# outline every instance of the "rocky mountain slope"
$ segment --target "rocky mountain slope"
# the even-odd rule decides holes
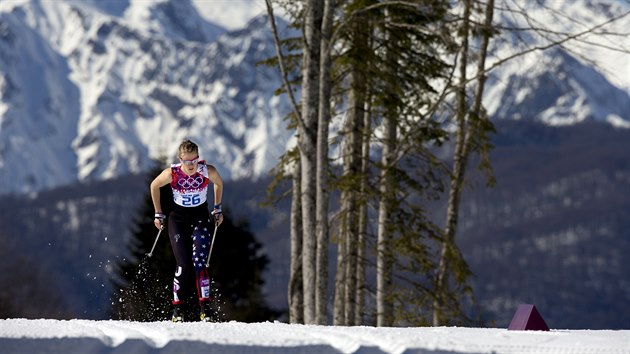
[[[263,177],[293,142],[293,132],[286,129],[285,116],[290,110],[286,97],[273,94],[282,85],[277,68],[259,65],[260,61],[276,56],[271,32],[264,16],[254,18],[242,29],[228,31],[202,17],[192,0],[164,0],[107,2],[62,0],[58,1],[0,1],[0,167],[20,165],[27,161],[32,168],[16,169],[0,168],[0,194],[36,192],[81,181],[102,180],[148,170],[151,159],[163,156],[173,158],[180,139],[188,137],[200,142],[202,157],[215,163],[226,179]],[[546,33],[502,31],[492,42],[488,65],[518,52],[553,41],[552,34],[581,32],[620,17],[591,35],[585,35],[552,50],[538,51],[511,60],[490,71],[484,104],[494,119],[534,120],[553,125],[566,125],[587,120],[605,121],[617,126],[629,127],[630,83],[623,74],[628,54],[610,48],[623,49],[625,44],[615,39],[630,26],[629,4],[613,1],[583,2],[544,2],[523,4],[524,8],[498,12],[495,21],[505,27],[544,26],[553,30]],[[516,10],[530,14],[541,23],[529,24]]]

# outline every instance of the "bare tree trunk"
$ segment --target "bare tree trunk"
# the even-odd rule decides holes
[[[309,324],[316,324],[316,306],[315,296],[317,287],[316,278],[316,252],[317,248],[316,237],[316,172],[316,150],[319,96],[319,75],[321,31],[321,26],[323,7],[323,0],[308,0],[305,10],[304,29],[304,43],[302,73],[303,78],[302,87],[302,118],[304,122],[304,128],[298,134],[298,145],[300,150],[302,211],[303,223],[303,244],[302,265],[304,300],[304,323]]]
[[[363,127],[365,112],[366,84],[365,73],[360,70],[354,70],[350,78],[349,108],[346,125],[346,134],[344,142],[344,175],[353,187],[345,189],[343,194],[344,210],[346,217],[345,232],[347,253],[345,291],[345,317],[347,325],[356,325],[355,317],[356,309],[357,287],[358,242],[360,231],[359,222],[360,176],[362,164],[362,139],[364,131]],[[362,47],[358,50],[363,50],[367,44],[367,39],[361,29],[356,33],[354,45]]]
[[[317,282],[316,305],[316,323],[322,325],[327,324],[328,257],[329,230],[328,217],[328,205],[329,201],[328,186],[328,134],[331,111],[331,80],[330,76],[331,66],[330,39],[332,30],[333,12],[335,4],[335,0],[325,0],[322,29],[320,76],[319,119],[318,125],[317,148],[316,204],[317,208],[316,222],[317,252],[316,268]]]
[[[459,72],[460,70],[459,85],[456,96],[457,104],[456,112],[457,124],[453,168],[449,192],[447,207],[447,218],[438,268],[436,283],[433,317],[433,325],[438,326],[444,322],[444,309],[447,293],[448,280],[447,265],[449,254],[452,250],[452,237],[458,220],[457,216],[460,194],[460,182],[457,177],[461,175],[464,167],[463,154],[466,129],[466,72],[468,61],[468,38],[469,34],[471,5],[470,0],[463,0],[464,6],[463,22],[461,31],[462,41],[459,58]]]
[[[347,256],[346,271],[347,273],[345,287],[346,287],[345,296],[345,312],[344,316],[346,325],[355,325],[355,314],[357,286],[357,281],[356,277],[357,273],[357,253],[358,231],[358,215],[357,210],[356,195],[352,197],[350,214],[352,221],[349,225],[347,237]]]
[[[359,230],[357,246],[357,291],[356,298],[355,319],[357,325],[363,325],[365,316],[365,294],[367,286],[366,283],[366,246],[367,238],[368,206],[368,179],[367,179],[369,164],[369,160],[371,128],[371,121],[369,105],[364,115],[363,132],[361,141],[362,145],[361,171],[359,212]],[[372,99],[367,99],[368,104]]]
[[[392,326],[394,319],[394,309],[392,297],[393,281],[393,263],[392,246],[393,230],[387,226],[395,207],[396,190],[396,183],[394,179],[393,170],[396,160],[398,112],[393,101],[397,98],[390,96],[396,94],[395,82],[388,80],[390,86],[386,100],[382,126],[383,130],[380,183],[379,192],[377,248],[377,326]],[[386,48],[386,60],[390,77],[396,77],[391,71],[395,70],[397,58],[392,48]],[[392,29],[386,28],[388,41],[396,40],[391,33]],[[392,21],[387,10],[385,14],[388,21]]]
[[[341,193],[340,202],[341,206],[340,215],[340,224],[338,236],[338,246],[337,268],[335,286],[334,321],[335,325],[351,325],[355,324],[357,292],[357,276],[359,225],[358,200],[360,187],[358,181],[361,169],[363,124],[365,109],[365,103],[367,87],[366,82],[366,72],[358,64],[362,58],[360,53],[364,53],[368,44],[369,33],[364,21],[354,20],[352,24],[349,55],[355,63],[350,63],[350,72],[348,76],[349,87],[348,100],[348,109],[343,131],[342,153],[343,165],[342,178],[344,186]]]
[[[300,182],[301,176],[300,163],[296,161],[292,177],[293,183],[292,187],[291,220],[290,236],[291,240],[291,248],[290,275],[288,291],[289,313],[289,319],[290,323],[304,323],[303,310],[303,301],[302,274],[302,232],[301,211]]]
[[[354,321],[356,293],[357,257],[358,219],[357,203],[358,193],[356,189],[346,186],[341,192],[341,218],[339,236],[338,261],[337,266],[335,296],[335,323],[339,325],[352,325]],[[343,155],[343,178],[353,186],[361,165],[361,142],[364,105],[364,81],[360,72],[352,72],[350,76],[349,108],[344,126]]]
[[[468,64],[470,23],[471,19],[471,0],[464,0],[464,12],[462,29],[463,37],[459,65],[460,81],[456,96],[457,100],[456,112],[457,122],[455,153],[447,207],[447,216],[436,282],[436,287],[433,314],[433,326],[445,325],[445,305],[449,284],[449,263],[457,260],[462,261],[462,257],[455,245],[455,237],[457,229],[459,214],[459,208],[464,181],[472,140],[477,132],[478,123],[481,116],[481,102],[485,81],[484,71],[487,48],[489,44],[494,5],[494,0],[489,0],[486,5],[484,26],[486,26],[482,39],[477,70],[479,80],[473,100],[474,104],[469,113],[467,105],[466,88],[467,77],[466,72]]]
[[[345,325],[345,288],[344,286],[346,278],[345,264],[346,260],[346,249],[345,244],[346,244],[344,235],[340,232],[338,235],[337,246],[338,244],[337,255],[337,266],[335,278],[335,288],[333,312],[333,325]]]
[[[396,119],[394,115],[388,114],[383,117],[383,129],[384,135],[383,140],[381,181],[380,184],[380,197],[378,215],[377,258],[377,326],[391,326],[393,323],[393,304],[391,299],[393,266],[391,256],[392,231],[387,225],[393,210],[392,201],[395,192],[393,187],[395,183],[390,169],[395,157]]]
[[[359,218],[357,246],[356,286],[356,290],[354,302],[355,305],[353,318],[354,318],[353,325],[363,325],[365,309],[365,292],[366,286],[365,263],[366,256],[365,255],[365,251],[367,219],[367,204],[362,202],[359,205],[358,216]],[[366,191],[362,191],[363,196]]]
[[[304,299],[302,265],[302,240],[303,234],[302,221],[301,162],[297,161],[293,167],[292,176],[292,193],[290,234],[291,242],[290,276],[288,290],[289,320],[292,323],[304,323]],[[271,0],[265,0],[266,6],[274,38],[274,41],[278,63],[282,76],[284,86],[292,104],[295,116],[298,123],[298,131],[305,131],[304,123],[290,84],[282,53],[280,40],[277,29]]]

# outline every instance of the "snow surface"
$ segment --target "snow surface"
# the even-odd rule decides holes
[[[202,17],[209,21],[220,25],[229,30],[236,30],[245,27],[248,22],[255,17],[267,13],[265,0],[192,0],[192,2],[199,12]]]
[[[630,353],[630,330],[552,330],[547,332],[537,331],[511,331],[495,328],[434,327],[394,328],[322,326],[289,324],[277,322],[253,323],[230,322],[218,323],[190,323],[114,321],[31,319],[0,319],[0,353],[180,353],[330,353],[567,353],[600,353],[615,354]]]

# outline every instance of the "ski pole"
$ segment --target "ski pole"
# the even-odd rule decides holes
[[[149,257],[151,257],[153,252],[155,248],[161,233],[164,227],[162,226],[159,230],[159,231],[156,237],[150,252],[146,254]]]
[[[213,234],[209,251],[208,257],[206,261],[206,268],[208,268],[209,267],[210,259],[212,252],[215,239],[217,230],[219,225],[218,226],[218,222],[215,222],[215,228]]]

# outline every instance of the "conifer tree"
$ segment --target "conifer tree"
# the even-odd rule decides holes
[[[367,262],[375,256],[375,249],[369,254],[365,250],[366,244],[376,245],[374,241],[368,239],[366,223],[375,216],[368,217],[367,203],[387,200],[389,211],[386,216],[387,227],[382,229],[392,235],[412,237],[427,241],[418,235],[433,234],[433,225],[428,222],[417,201],[426,190],[439,189],[442,175],[425,166],[435,164],[425,145],[444,138],[444,130],[421,115],[433,102],[434,89],[429,83],[431,79],[443,77],[447,65],[439,59],[439,46],[446,33],[429,33],[429,28],[442,19],[447,3],[435,2],[429,5],[416,1],[400,2],[361,0],[335,2],[333,32],[328,48],[335,48],[328,60],[332,61],[331,74],[320,79],[320,84],[333,83],[331,102],[336,102],[344,111],[347,120],[342,131],[334,140],[342,146],[341,175],[332,175],[328,182],[330,193],[341,192],[341,210],[335,215],[338,225],[334,240],[338,241],[333,322],[337,324],[362,324],[365,314],[362,296],[368,282],[364,278]],[[295,27],[316,32],[320,28],[307,21],[316,3],[304,1],[302,11],[293,12]],[[393,272],[394,246],[409,243],[393,243],[391,235],[381,246],[388,252],[382,256],[390,261],[386,272]],[[382,152],[386,142],[391,144],[388,162],[368,161],[371,141],[373,151]],[[386,112],[395,130],[387,142],[373,132],[382,132],[382,123]],[[384,191],[378,187],[383,182],[377,174],[378,170],[387,171],[388,179],[395,183]],[[402,161],[418,160],[419,172],[414,174]],[[296,124],[299,139],[315,133],[315,129],[300,130],[300,124]],[[391,286],[382,295],[392,306],[394,295]],[[313,189],[302,184],[300,192],[302,199]],[[303,279],[305,292],[313,288],[312,279]],[[320,174],[330,166],[318,162],[316,173]],[[321,243],[327,237],[320,237],[316,246],[318,250],[328,246]],[[304,98],[300,106],[316,110]],[[303,215],[295,221],[303,223],[311,219]],[[329,216],[318,215],[318,224],[324,222]],[[415,234],[403,228],[410,225],[416,228]],[[314,248],[305,243],[301,246],[311,252]],[[312,45],[313,41],[305,34],[305,43]],[[397,225],[391,222],[400,219],[408,222]],[[394,15],[388,20],[384,15],[387,10]],[[391,309],[385,316],[393,323]],[[317,200],[317,208],[328,200]],[[308,79],[302,66],[302,80]],[[308,168],[305,172],[312,177],[313,169]],[[306,305],[305,312],[310,314],[310,305]],[[320,132],[327,131],[326,127],[318,127]],[[321,266],[316,277],[322,277]],[[317,141],[324,141],[318,132]],[[424,253],[417,256],[423,258],[428,256]],[[342,114],[332,111],[331,116]],[[282,63],[284,58],[280,57],[277,62]],[[306,292],[303,299],[310,299]],[[286,79],[286,70],[281,69]],[[309,265],[302,259],[305,268]],[[364,120],[371,117],[374,122]]]
[[[378,325],[394,325],[401,308],[409,304],[409,296],[403,297],[414,284],[426,284],[431,276],[426,267],[420,274],[407,275],[409,262],[429,263],[431,254],[425,250],[429,246],[417,247],[431,242],[430,236],[436,235],[436,228],[428,219],[422,205],[428,195],[443,187],[444,172],[439,172],[441,167],[428,148],[444,139],[446,135],[444,128],[430,121],[430,108],[438,98],[437,91],[430,82],[444,77],[449,66],[439,56],[439,48],[448,45],[439,31],[439,24],[446,12],[446,4],[439,2],[422,5],[418,2],[384,2],[356,0],[347,2],[339,36],[346,45],[337,62],[344,67],[338,71],[348,73],[347,86],[348,112],[346,118],[356,117],[349,127],[356,130],[355,134],[344,133],[341,137],[345,145],[354,140],[354,148],[343,152],[344,172],[337,187],[343,192],[339,219],[344,223],[348,220],[373,220],[371,229],[377,229],[377,241],[369,240],[365,231],[371,228],[364,225],[356,225],[351,229],[344,226],[339,233],[340,244],[338,254],[339,264],[348,271],[337,272],[336,276],[344,278],[339,282],[358,296],[359,289],[365,287],[362,275],[366,266],[356,264],[369,262],[368,255],[357,256],[352,250],[361,250],[368,243],[375,247],[370,257],[376,257],[377,268],[376,311]],[[343,302],[336,298],[335,302],[351,308],[343,311],[345,324],[361,324],[366,315],[365,311],[357,313],[361,300],[354,300],[351,293]],[[353,214],[368,202],[376,206],[378,215],[371,218]],[[369,168],[360,166],[367,148],[361,145],[371,141],[374,154]],[[357,90],[352,79],[364,76],[367,89]],[[361,137],[363,125],[375,127],[367,131],[372,135]],[[426,291],[414,295],[425,300],[432,295]],[[394,284],[394,276],[414,280],[411,285],[400,279]],[[370,115],[373,122],[363,123],[358,119]],[[353,169],[344,169],[348,161],[355,161]],[[367,36],[369,40],[357,41],[357,35]],[[357,207],[344,206],[346,200],[353,202]],[[352,111],[364,111],[363,115],[355,115]],[[419,253],[409,252],[412,245]],[[415,308],[414,313],[427,309]],[[354,239],[361,234],[360,243]],[[363,97],[361,101],[355,100],[356,96]]]

